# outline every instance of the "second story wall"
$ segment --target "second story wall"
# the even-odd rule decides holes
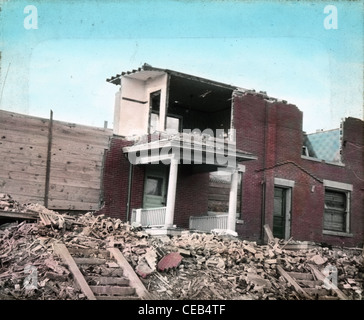
[[[121,81],[121,88],[116,94],[115,99],[114,122],[114,134],[124,136],[142,135],[147,134],[150,121],[150,112],[152,105],[153,93],[159,93],[159,115],[156,130],[161,131],[164,129],[167,89],[167,82],[168,76],[166,73],[150,76],[147,74],[138,78],[134,75],[123,77]]]

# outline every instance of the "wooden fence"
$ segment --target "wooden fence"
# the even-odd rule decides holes
[[[52,115],[49,120],[0,110],[0,193],[8,193],[16,200],[20,202],[33,202],[42,204],[51,209],[68,210],[97,210],[99,207],[102,177],[103,160],[105,149],[108,149],[110,139],[113,130],[57,121],[52,120]]]

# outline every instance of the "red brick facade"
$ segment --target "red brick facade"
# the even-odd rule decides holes
[[[175,213],[174,220],[176,225],[180,227],[187,228],[189,227],[189,216],[197,216],[206,215],[208,208],[208,193],[209,173],[192,173],[192,165],[179,165],[179,172],[177,180],[177,193],[175,207]]]
[[[103,207],[97,212],[104,215],[122,219],[123,221],[127,220],[127,201],[128,197],[129,175],[130,165],[122,150],[123,147],[130,146],[132,143],[120,137],[114,136],[111,141],[109,150],[106,151],[104,163],[103,184]],[[139,208],[142,206],[144,179],[144,167],[140,166],[133,166],[132,175],[131,202],[130,208]]]
[[[128,220],[127,213],[128,188],[129,184],[129,172],[130,168],[128,160],[122,151],[123,147],[132,145],[133,143],[115,135],[112,139],[110,146],[105,155],[103,181],[103,207],[97,213],[112,217],[119,218],[124,221]],[[184,228],[188,228],[190,215],[198,216],[206,214],[208,203],[208,185],[209,177],[208,173],[194,173],[191,165],[180,165],[178,169],[177,188],[176,205],[175,203],[176,210],[174,219],[176,226]],[[130,210],[143,207],[143,196],[145,165],[132,165],[132,172],[130,202]],[[128,212],[130,217],[131,211]]]
[[[236,129],[237,148],[252,153],[259,159],[245,162],[246,168],[243,178],[241,217],[244,223],[236,225],[236,230],[242,238],[259,241],[265,237],[263,225],[268,224],[272,227],[273,221],[274,177],[294,181],[291,199],[291,209],[290,234],[294,239],[321,242],[337,245],[356,246],[362,245],[364,237],[363,170],[364,156],[363,139],[364,135],[363,121],[352,118],[346,119],[343,130],[343,139],[342,160],[345,165],[336,165],[301,157],[303,142],[302,122],[303,114],[296,106],[279,102],[267,101],[265,95],[241,93],[235,96],[233,102],[233,124]],[[128,189],[129,163],[122,151],[122,147],[132,144],[119,137],[114,137],[105,158],[103,182],[104,206],[99,213],[126,220]],[[208,187],[209,177],[208,173],[193,173],[192,165],[180,165],[178,169],[177,189],[174,222],[177,226],[187,228],[190,215],[206,215],[208,207]],[[352,185],[350,212],[350,234],[345,236],[323,234],[324,196],[325,192],[324,179]],[[130,209],[143,207],[144,166],[133,166],[132,187]]]
[[[257,161],[246,162],[246,171],[244,175],[242,215],[245,224],[237,226],[237,232],[244,238],[255,240],[260,240],[264,235],[263,225],[267,223],[272,227],[273,222],[274,178],[279,178],[294,181],[291,204],[291,236],[295,239],[321,242],[339,245],[355,246],[362,245],[364,237],[363,170],[364,157],[363,142],[364,134],[363,121],[349,117],[344,121],[342,159],[344,166],[306,159],[301,156],[301,149],[303,145],[302,118],[302,112],[295,106],[283,103],[273,103],[266,101],[262,95],[243,94],[234,98],[234,125],[237,130],[237,148],[250,152],[258,156]],[[323,233],[324,196],[325,189],[323,179],[352,185],[350,212],[350,234],[346,236],[327,235]]]

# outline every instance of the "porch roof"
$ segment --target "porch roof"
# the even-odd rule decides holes
[[[138,153],[138,159],[136,164],[145,164],[160,161],[167,161],[173,157],[171,156],[177,156],[182,163],[193,164],[211,164],[220,167],[224,167],[228,166],[217,161],[215,156],[227,159],[227,161],[232,160],[235,162],[233,163],[251,160],[255,160],[258,158],[251,153],[236,149],[236,144],[232,141],[228,141],[207,136],[182,133],[170,135],[165,134],[157,140],[148,142],[146,141],[137,143],[133,145],[122,149],[125,154],[132,153]],[[196,156],[201,155],[201,158],[196,158]],[[213,163],[209,162],[213,159]]]

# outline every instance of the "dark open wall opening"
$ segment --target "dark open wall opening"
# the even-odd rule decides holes
[[[223,129],[226,133],[231,127],[231,107],[232,89],[206,82],[193,79],[189,79],[172,75],[170,79],[167,115],[174,115],[180,118],[181,124],[181,129],[199,129],[202,131],[206,129],[211,129],[215,131],[217,129]]]

